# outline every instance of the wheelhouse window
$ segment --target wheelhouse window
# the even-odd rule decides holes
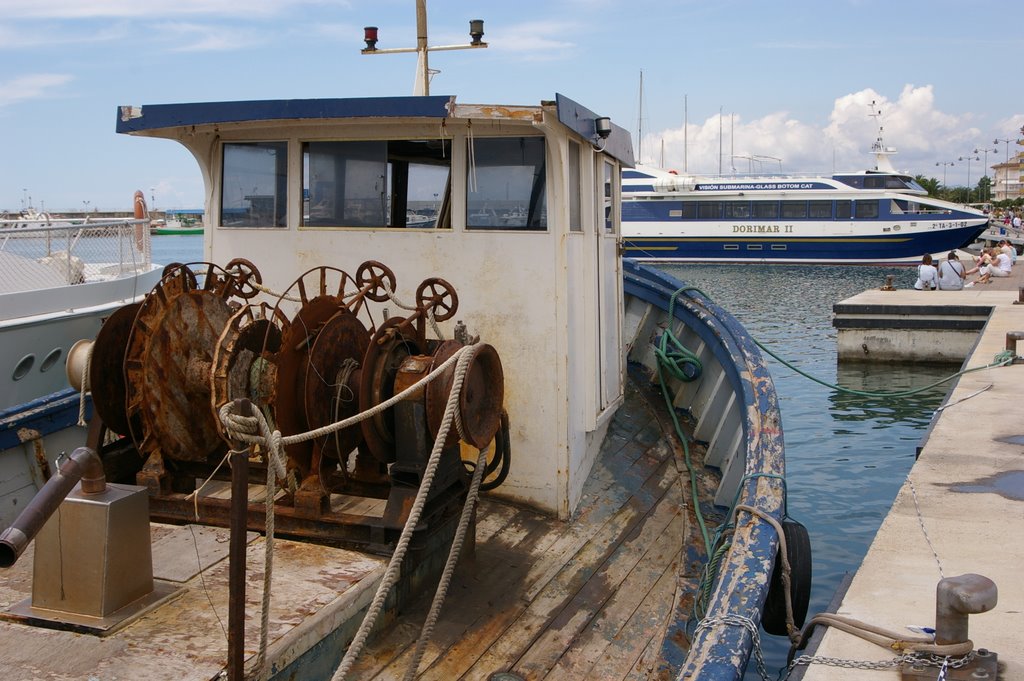
[[[225,143],[222,150],[223,178],[221,189],[220,224],[225,227],[287,227],[287,141],[266,142]]]
[[[451,155],[445,140],[329,141],[305,142],[303,148],[303,225],[314,227],[429,228],[450,226],[448,205]]]
[[[568,187],[569,209],[569,229],[573,232],[582,232],[582,206],[581,145],[571,139],[568,144]]]
[[[470,141],[467,186],[467,229],[504,229],[522,231],[538,231],[547,229],[545,143],[543,137],[513,137],[509,138],[476,138]]]
[[[603,171],[603,189],[602,193],[604,220],[604,230],[607,235],[615,232],[615,215],[613,211],[615,196],[618,190],[617,183],[619,176],[613,163],[607,160],[602,163]]]

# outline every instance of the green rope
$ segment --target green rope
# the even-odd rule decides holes
[[[665,375],[667,373],[679,381],[690,382],[700,377],[703,367],[697,355],[682,345],[670,328],[666,328],[655,348],[659,384],[668,412],[671,416],[677,437],[683,448],[685,465],[689,475],[694,511],[706,550],[710,556],[712,544],[707,527],[700,508],[696,470],[692,464],[688,440],[681,426]],[[695,290],[704,294],[694,287],[684,286],[674,292],[670,300],[668,312],[670,323],[675,320],[674,309],[677,297],[687,290]]]
[[[767,354],[802,376],[825,387],[849,394],[866,397],[878,397],[899,399],[915,395],[971,372],[1012,364],[1015,356],[1011,351],[1004,351],[997,354],[992,363],[982,366],[960,371],[930,384],[910,390],[891,392],[880,392],[864,391],[848,388],[822,380],[798,368],[772,351],[757,339],[753,339],[755,344]]]

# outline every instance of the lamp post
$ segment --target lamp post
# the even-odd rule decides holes
[[[975,158],[969,155],[965,157],[963,155],[957,159],[962,162],[966,160],[968,165],[967,180],[967,187],[968,191],[966,204],[970,204],[971,189],[971,161],[980,161],[981,159],[975,156]]]
[[[994,146],[1001,142],[1005,144],[1006,153],[1004,171],[1004,195],[1003,200],[1010,199],[1009,192],[1009,143],[1017,141],[1006,138],[996,138],[993,142]]]
[[[984,159],[985,177],[987,177],[987,171],[989,168],[987,164],[987,154],[991,152],[995,153],[999,150],[995,149],[991,149],[986,148],[982,149],[975,148],[972,153],[976,155],[980,153],[984,155]],[[987,196],[984,196],[980,198],[982,201],[986,201],[991,197]]]
[[[946,186],[946,168],[954,166],[956,164],[952,161],[947,162],[936,162],[936,166],[943,166],[943,183],[942,185],[945,190]]]

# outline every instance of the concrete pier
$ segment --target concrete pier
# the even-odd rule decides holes
[[[984,648],[997,654],[1001,679],[1024,679],[1024,480],[1024,363],[978,371],[960,377],[936,415],[918,458],[836,612],[913,637],[907,625],[936,627],[936,588],[940,578],[975,573],[995,581],[999,600],[991,611],[970,616],[968,634],[976,649]],[[1008,334],[1024,331],[1024,304],[1017,304],[1024,274],[1022,261],[1011,277],[960,292],[870,291],[842,303],[924,307],[961,306],[987,310],[981,329],[968,332],[976,338],[966,354],[964,368],[983,367],[1008,346]],[[894,651],[830,627],[813,655],[852,661],[873,662],[894,659]],[[844,668],[815,663],[808,666],[803,678],[808,681],[936,679],[940,670],[933,666],[904,677],[898,667],[888,669]],[[956,670],[944,678],[990,678]],[[926,318],[927,311],[917,311],[918,319]],[[1024,354],[1023,340],[1016,354]],[[883,328],[873,330],[881,337]]]

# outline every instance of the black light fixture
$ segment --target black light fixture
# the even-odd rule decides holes
[[[376,45],[378,38],[378,27],[374,26],[364,27],[364,38],[366,45],[366,50],[376,50]]]
[[[472,39],[471,44],[475,46],[482,44],[482,38],[484,34],[484,21],[480,19],[475,19],[470,21],[470,35]]]
[[[600,139],[607,139],[611,132],[611,125],[609,117],[599,117],[595,119],[595,132]]]

